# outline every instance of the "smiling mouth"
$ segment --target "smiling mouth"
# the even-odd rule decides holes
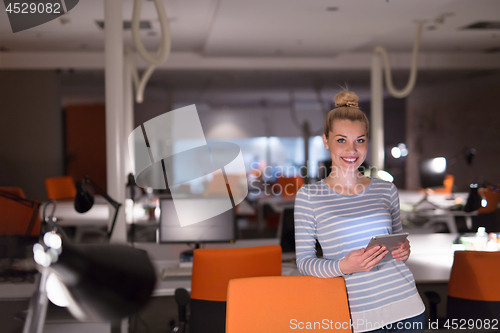
[[[350,164],[354,164],[359,159],[358,157],[354,158],[347,158],[341,157],[341,158],[345,163]]]

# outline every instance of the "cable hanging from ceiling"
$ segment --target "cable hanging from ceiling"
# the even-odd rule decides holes
[[[381,46],[375,47],[374,52],[380,54],[382,58],[384,65],[384,75],[387,88],[389,92],[393,97],[398,98],[403,98],[409,95],[413,89],[415,85],[417,74],[417,62],[418,54],[420,43],[423,27],[423,22],[419,22],[413,48],[411,64],[410,76],[406,86],[401,90],[397,90],[394,86],[392,81],[392,77],[390,65],[388,56],[388,52]]]
[[[133,41],[135,48],[142,58],[148,63],[148,67],[141,77],[140,77],[134,61],[133,55],[130,49],[126,48],[125,53],[126,61],[128,61],[131,68],[135,90],[135,99],[137,103],[142,103],[144,94],[145,87],[155,68],[165,62],[169,58],[171,47],[170,29],[168,20],[162,0],[153,0],[155,5],[159,20],[161,29],[161,38],[159,47],[157,51],[156,55],[152,55],[147,51],[142,42],[140,36],[139,29],[141,8],[143,0],[134,0],[131,29]]]

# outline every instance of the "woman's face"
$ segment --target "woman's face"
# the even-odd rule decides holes
[[[333,122],[333,126],[329,134],[328,140],[324,134],[323,137],[324,144],[326,149],[329,149],[332,160],[332,167],[336,167],[340,169],[345,173],[356,172],[359,167],[365,160],[367,152],[367,139],[365,125],[363,121],[337,120]]]

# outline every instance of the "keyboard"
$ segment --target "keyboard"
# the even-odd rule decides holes
[[[169,268],[164,268],[162,271],[162,280],[177,278],[190,278],[192,274],[192,267],[167,267]]]

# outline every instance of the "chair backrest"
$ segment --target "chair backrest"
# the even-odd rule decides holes
[[[497,281],[500,276],[500,252],[468,251],[455,251],[454,260],[450,276],[448,288],[448,301],[447,306],[448,318],[471,319],[481,319],[496,318],[500,310],[500,283]]]
[[[268,332],[270,333],[300,330],[315,331],[337,331],[352,332],[350,324],[350,315],[344,278],[340,277],[325,279],[309,276],[285,276],[281,277],[260,277],[231,280],[229,284],[227,306],[226,333]]]
[[[433,188],[433,192],[436,193],[447,194],[452,193],[452,190],[454,182],[454,176],[450,174],[445,174],[443,183],[443,187],[435,188]]]
[[[58,177],[46,178],[45,182],[47,194],[49,199],[61,200],[64,199],[73,199],[76,195],[76,187],[72,177],[68,176]]]
[[[2,191],[10,193],[22,198],[26,198],[26,196],[22,188],[18,187],[0,187],[0,191]]]
[[[41,223],[39,215],[39,203],[37,202],[26,199],[23,190],[19,188],[7,187],[0,187],[0,236],[30,236],[37,237],[40,232]],[[28,231],[31,226],[31,232]]]
[[[298,191],[304,184],[303,178],[299,176],[295,176],[297,177],[279,177],[278,180],[279,185],[280,185],[282,196],[287,197],[294,197]]]
[[[470,251],[455,251],[454,260],[451,272],[448,289],[448,295],[454,297],[472,300],[487,301],[500,301],[500,284],[498,280],[500,276],[500,252]]]
[[[487,214],[496,211],[500,197],[500,192],[496,191],[495,191],[491,188],[482,188],[478,190],[478,193],[484,197],[487,203],[488,204],[484,207],[480,207],[477,211],[478,214]]]
[[[198,249],[194,250],[191,292],[191,316],[189,329],[191,333],[201,332],[206,333],[220,333],[225,331],[226,305],[228,283],[232,279],[262,276],[281,276],[281,247],[278,245],[243,248],[215,249]]]
[[[227,288],[229,280],[237,278],[264,276],[281,276],[281,248],[278,244],[277,245],[263,246],[241,248],[211,249],[196,249],[194,253],[191,292],[191,299],[198,299],[216,301],[226,301],[227,297]]]

